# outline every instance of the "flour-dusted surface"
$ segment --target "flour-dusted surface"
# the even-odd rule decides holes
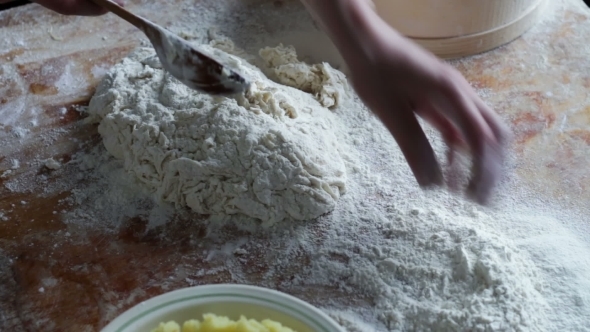
[[[17,9],[15,15],[0,14],[1,45],[10,51],[0,54],[3,73],[0,82],[8,102],[0,105],[0,146],[6,158],[0,160],[0,313],[0,331],[53,331],[74,328],[84,331],[97,331],[124,310],[150,297],[183,287],[224,282],[254,284],[284,291],[310,302],[332,315],[349,331],[411,331],[413,326],[436,326],[439,330],[464,331],[464,326],[452,329],[453,323],[509,331],[587,331],[590,316],[588,279],[590,262],[587,175],[588,98],[589,62],[587,47],[590,14],[580,0],[559,0],[543,24],[513,43],[488,54],[453,62],[476,88],[483,98],[507,120],[516,134],[506,179],[492,208],[481,208],[443,191],[421,192],[389,133],[353,98],[329,109],[338,125],[331,129],[346,152],[346,189],[333,211],[312,221],[279,222],[266,230],[254,218],[233,216],[236,222],[214,221],[168,204],[156,205],[144,184],[128,174],[123,161],[112,157],[105,149],[96,127],[81,120],[74,103],[88,100],[100,79],[134,47],[141,32],[111,14],[98,18],[63,17],[38,9]],[[343,68],[326,46],[329,40],[318,32],[298,1],[218,0],[163,2],[128,0],[127,7],[199,43],[208,40],[207,29],[214,24],[244,50],[238,56],[253,62],[262,47],[294,44],[299,57],[314,67],[327,60],[333,68]],[[444,157],[444,146],[430,131],[437,153]],[[51,157],[62,167],[53,170],[44,166]],[[453,276],[445,284],[435,276]],[[469,303],[461,302],[460,295],[473,300]],[[53,40],[47,31],[63,40]],[[271,78],[275,70],[264,71]],[[446,293],[433,285],[445,286]],[[505,315],[498,309],[509,307]]]
[[[152,49],[142,49],[116,66],[107,74],[90,103],[89,113],[100,120],[99,131],[109,152],[117,158],[124,160],[125,167],[161,199],[180,207],[188,206],[198,213],[223,217],[240,213],[270,224],[286,219],[309,220],[331,211],[340,197],[345,191],[346,173],[336,137],[332,131],[336,119],[330,111],[317,103],[312,96],[297,90],[273,83],[256,68],[237,58],[233,58],[236,65],[253,80],[253,85],[244,95],[233,98],[217,97],[193,91],[162,70],[159,62]]]
[[[253,89],[240,98],[211,97],[190,91],[160,71],[151,50],[143,49],[114,68],[99,88],[90,105],[89,113],[102,118],[99,128],[108,151],[123,162],[140,182],[151,184],[164,200],[181,206],[185,203],[198,213],[242,214],[269,222],[288,220],[305,220],[328,211],[333,213],[323,218],[325,242],[318,247],[303,236],[294,241],[276,234],[273,242],[304,247],[310,255],[310,266],[294,277],[292,284],[307,287],[313,284],[325,287],[335,284],[347,292],[369,296],[373,318],[387,330],[416,331],[545,331],[549,326],[550,306],[543,293],[544,284],[539,267],[504,234],[493,226],[496,217],[480,212],[472,205],[466,210],[453,209],[448,206],[461,204],[459,199],[442,193],[415,203],[414,207],[399,209],[407,199],[399,179],[412,183],[393,141],[384,128],[356,98],[345,100],[338,97],[347,91],[344,75],[331,68],[300,62],[293,47],[280,45],[276,48],[263,48],[260,52],[263,62],[278,81],[301,89],[297,90],[273,83],[244,59],[234,58],[234,62],[256,80]],[[317,204],[315,193],[309,196],[314,199],[291,212],[300,200],[281,199],[271,203],[260,198],[260,192],[270,192],[269,197],[276,196],[276,176],[266,176],[273,171],[285,174],[279,183],[291,183],[290,174],[310,174],[331,179],[350,174],[349,194],[340,199],[340,207],[333,211],[335,205],[303,215],[300,211]],[[353,146],[370,146],[372,151],[381,151],[381,161],[397,157],[386,164],[399,166],[391,178],[374,177],[371,159],[362,160],[363,153]],[[303,152],[294,152],[294,161],[284,154],[282,159],[270,158],[263,153],[264,167],[256,166],[257,150],[272,152],[287,141]],[[220,48],[209,52],[232,52],[256,62],[254,57],[235,47],[227,38],[210,43]],[[326,77],[340,78],[336,94],[326,94],[321,83],[334,87],[333,80],[320,77],[326,71]],[[329,96],[334,113],[316,104],[313,97],[323,103]],[[305,139],[292,136],[292,127],[298,124],[297,129],[308,135]],[[313,161],[320,160],[314,171],[305,170],[309,156]],[[348,150],[346,171],[337,150]],[[430,133],[440,155],[445,152],[440,140]],[[361,197],[370,197],[378,194],[384,199],[357,201]],[[335,157],[322,159],[328,151],[326,140]],[[364,224],[366,234],[356,234],[355,229]],[[340,190],[344,185],[342,179],[335,186]],[[246,149],[242,147],[249,137],[251,141]],[[270,205],[270,214],[260,214]],[[265,174],[264,181],[257,182],[261,173]],[[296,122],[309,115],[308,121]],[[283,138],[277,145],[275,136]],[[192,148],[196,153],[184,154]],[[241,248],[240,255],[249,253]],[[278,212],[283,206],[287,213]],[[274,134],[269,142],[268,133]],[[308,180],[303,185],[314,184]]]

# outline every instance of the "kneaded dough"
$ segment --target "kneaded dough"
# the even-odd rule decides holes
[[[234,97],[211,96],[189,89],[163,70],[152,48],[141,48],[113,68],[100,84],[88,107],[92,119],[100,122],[98,129],[107,150],[115,157],[124,161],[124,167],[133,174],[159,199],[180,206],[188,206],[199,214],[220,215],[243,214],[262,221],[267,225],[286,219],[309,220],[331,211],[346,188],[346,173],[338,142],[332,130],[338,120],[332,112],[317,101],[315,90],[306,92],[270,81],[260,70],[241,58],[207,45],[202,45],[204,51],[231,59],[231,65],[238,68],[254,82],[247,93]],[[223,43],[230,51],[233,44]],[[336,96],[333,103],[321,103],[333,106],[336,102]],[[300,70],[306,70],[304,65],[299,65]]]

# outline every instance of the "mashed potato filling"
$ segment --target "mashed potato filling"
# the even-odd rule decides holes
[[[150,332],[297,332],[287,327],[285,327],[280,323],[267,319],[259,321],[241,316],[239,320],[235,321],[223,316],[219,316],[210,313],[203,315],[203,321],[195,320],[191,320],[185,321],[181,328],[179,324],[175,321],[163,322],[157,327]]]

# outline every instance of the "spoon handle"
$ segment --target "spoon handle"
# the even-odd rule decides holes
[[[126,10],[122,7],[116,3],[110,0],[90,0],[93,2],[100,6],[101,6],[108,10],[112,13],[116,15],[130,23],[144,32],[151,27],[152,24],[146,20]]]

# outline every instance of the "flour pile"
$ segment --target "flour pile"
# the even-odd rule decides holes
[[[111,70],[99,87],[89,106],[89,113],[100,122],[99,131],[109,152],[117,158],[124,160],[126,169],[132,173],[160,199],[181,206],[188,206],[198,213],[221,216],[239,213],[261,220],[268,225],[285,219],[306,220],[315,218],[332,210],[346,188],[346,172],[336,137],[331,129],[334,125],[335,117],[331,111],[319,104],[312,95],[271,81],[257,68],[238,58],[227,54],[253,81],[252,87],[243,95],[232,98],[211,96],[191,90],[163,71],[153,50],[145,48],[138,51]],[[326,66],[321,73],[328,78],[321,80],[309,70],[307,75],[294,78],[294,84],[309,86],[327,107],[336,105],[344,90],[335,88],[330,84],[332,76],[344,81],[343,75]],[[283,53],[271,54],[265,57],[277,65],[286,65],[271,59],[292,50],[279,49]],[[225,52],[208,47],[209,52]],[[307,68],[305,64],[298,63],[297,68]]]
[[[232,282],[262,285],[297,294],[324,309],[348,331],[584,331],[590,312],[590,288],[582,276],[590,271],[586,259],[560,261],[553,253],[556,242],[536,241],[540,234],[551,234],[559,225],[541,232],[535,219],[486,211],[445,192],[424,192],[417,187],[404,159],[388,132],[354,95],[349,95],[344,75],[326,64],[309,65],[298,60],[293,46],[263,47],[256,58],[235,47],[228,38],[217,38],[203,47],[209,52],[222,52],[256,82],[245,95],[232,98],[208,96],[191,91],[162,71],[152,49],[140,49],[108,73],[90,104],[89,112],[98,125],[107,150],[156,197],[179,206],[186,206],[203,215],[230,216],[235,220],[256,219],[268,225],[282,221],[292,221],[271,229],[257,228],[246,238],[210,229],[208,237],[219,242],[195,246],[215,268],[187,271],[179,266],[170,278],[154,281],[165,286],[169,279],[181,278],[191,285],[190,272],[197,277],[209,273],[227,272]],[[433,132],[427,131],[438,155],[444,155],[444,143]],[[584,244],[576,244],[573,253],[588,252]],[[253,277],[251,268],[267,271]],[[320,296],[317,290],[329,290],[329,296]],[[318,217],[313,223],[296,223]],[[558,307],[564,316],[552,315]],[[512,229],[509,235],[499,229]],[[563,276],[556,271],[570,271]]]
[[[329,272],[329,279],[340,287],[351,288],[369,296],[373,302],[373,309],[378,319],[391,331],[544,331],[549,321],[541,314],[549,308],[542,294],[543,286],[539,271],[532,261],[501,234],[486,226],[492,219],[486,215],[479,216],[453,212],[448,209],[434,205],[426,210],[416,209],[402,211],[390,206],[386,215],[373,207],[363,209],[365,221],[375,224],[381,236],[372,233],[372,238],[363,236],[358,240],[333,237],[334,242],[319,251],[314,257],[314,267],[311,280],[326,278],[314,275]]]

